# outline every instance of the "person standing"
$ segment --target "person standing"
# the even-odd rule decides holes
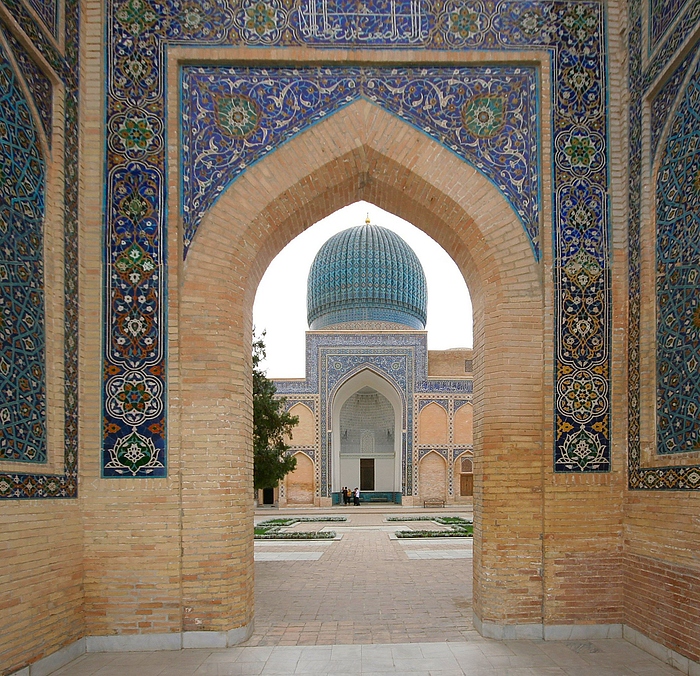
[[[360,504],[360,492],[359,488],[356,487],[353,492],[353,498],[354,506],[359,506]]]
[[[343,487],[342,490],[342,495],[343,503],[346,507],[347,506],[349,501],[349,496],[348,494],[349,492],[347,487]]]

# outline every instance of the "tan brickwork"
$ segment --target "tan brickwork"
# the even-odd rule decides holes
[[[286,476],[286,492],[287,504],[292,505],[309,505],[314,503],[314,478],[315,474],[314,465],[311,459],[305,454],[300,452],[294,455],[297,461],[297,465],[294,471]]]
[[[447,463],[443,456],[435,452],[431,451],[422,458],[419,464],[419,483],[420,499],[425,500],[436,499],[443,500],[447,500]]]
[[[484,593],[475,595],[477,611],[490,621],[541,621],[541,494],[533,488],[541,486],[543,443],[541,432],[544,340],[541,277],[520,223],[495,189],[485,179],[429,139],[369,103],[360,100],[295,138],[253,167],[229,188],[204,220],[188,256],[184,272],[183,304],[205,287],[210,295],[207,311],[220,318],[207,329],[222,341],[224,333],[248,322],[255,286],[270,259],[293,237],[305,227],[350,201],[364,198],[420,226],[446,248],[466,275],[475,309],[476,353],[482,355],[475,368],[476,391],[486,369],[489,373],[489,386],[476,413],[477,427],[481,417],[481,449],[490,471],[482,482],[482,510],[477,518],[475,545],[490,571],[486,577],[476,572],[476,587],[484,586]],[[180,327],[180,335],[192,350],[204,353],[205,337],[189,340],[189,323],[195,315]],[[182,363],[183,383],[193,376],[190,364],[201,359],[190,354]],[[232,357],[231,352],[219,348],[219,362]],[[206,366],[196,370],[200,380],[207,376]],[[242,416],[232,424],[249,425]],[[524,559],[514,553],[526,549]]]
[[[33,501],[5,503],[0,513],[0,590],[0,674],[11,673],[74,642],[85,634],[83,614],[83,586],[82,531],[77,501]]]
[[[463,404],[454,414],[454,432],[454,444],[473,444],[473,404]]]
[[[316,423],[314,413],[305,405],[300,403],[292,406],[289,410],[290,415],[299,417],[298,424],[293,428],[291,437],[286,438],[286,443],[295,446],[314,446],[316,442]]]
[[[625,491],[623,495],[623,553],[624,623],[694,661],[700,661],[700,523],[700,496],[697,491]],[[655,194],[656,168],[642,172],[642,287],[641,366],[642,397],[641,406],[642,462],[645,467],[670,465],[668,457],[655,455],[656,366],[654,361],[655,307],[653,246],[650,240],[655,234],[653,199]],[[613,202],[619,214],[618,224],[627,224],[627,172],[626,141],[628,134],[626,114],[615,115],[614,109],[611,115],[613,150]],[[616,363],[625,365],[627,357],[624,328],[626,324],[626,274],[627,266],[625,229],[621,227],[613,231],[616,252],[613,264],[616,280],[614,304],[617,341]],[[614,375],[613,385],[618,385],[613,397],[619,467],[625,463],[627,377],[622,366]],[[623,110],[630,100],[625,88],[627,64],[623,55],[618,66],[613,60],[610,87],[623,93],[616,103]],[[626,25],[625,2],[616,2],[612,8],[611,47],[622,50],[617,25]],[[698,464],[698,453],[674,456],[672,464]],[[648,150],[650,143],[648,114],[643,129],[643,144]],[[648,16],[644,13],[642,33],[648,32]],[[659,73],[660,82],[667,77],[667,73]],[[675,67],[676,61],[670,61],[669,68]]]
[[[466,348],[457,348],[448,350],[428,350],[428,377],[446,377],[455,378],[472,376],[473,368],[468,368],[473,359],[473,350]]]
[[[418,444],[447,444],[449,440],[449,428],[447,411],[440,405],[436,403],[430,403],[423,408],[419,414],[418,427]]]
[[[0,515],[0,674],[11,673],[74,642],[85,634],[83,606],[83,537],[81,516],[77,500],[24,500],[3,502]],[[36,470],[41,474],[63,474],[65,421],[64,413],[64,235],[64,90],[59,81],[54,80],[52,143],[49,151],[38,116],[35,124],[46,169],[46,200],[44,222],[44,271],[46,350],[46,368],[47,462]],[[3,461],[0,469],[4,472],[30,473],[34,468],[21,463]],[[45,63],[44,58],[27,42],[25,47],[39,63]],[[4,6],[1,10],[3,19],[17,29]],[[28,106],[36,113],[29,96]]]

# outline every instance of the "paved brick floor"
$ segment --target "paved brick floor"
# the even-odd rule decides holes
[[[349,514],[350,522],[336,525],[343,538],[332,542],[295,541],[256,542],[256,631],[244,646],[226,649],[138,653],[88,653],[56,672],[54,676],[289,676],[298,674],[334,676],[386,676],[400,674],[411,676],[678,676],[680,672],[664,664],[624,640],[578,641],[496,641],[482,638],[471,626],[471,544],[463,539],[397,540],[390,537],[394,527],[384,521],[384,513],[374,508],[332,512]],[[280,514],[267,512],[256,516],[256,522]],[[324,528],[326,524],[305,524],[302,528]]]
[[[320,545],[309,542],[257,541],[256,547],[256,609],[255,632],[247,645],[312,645],[462,641],[472,630],[472,561],[464,555],[467,548],[471,552],[471,542],[461,538],[431,540],[389,539],[394,530],[419,526],[418,522],[392,523],[385,520],[386,513],[374,508],[355,512],[342,510],[348,517],[348,522],[333,524],[298,524],[293,530],[331,529],[342,534],[342,539]],[[322,553],[318,560],[260,561],[260,554],[266,555],[287,552],[293,556]],[[414,560],[409,552],[422,552],[429,558]]]

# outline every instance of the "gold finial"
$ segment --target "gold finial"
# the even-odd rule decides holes
[[[371,221],[370,220],[369,214],[368,212],[365,221],[366,224],[369,225]]]

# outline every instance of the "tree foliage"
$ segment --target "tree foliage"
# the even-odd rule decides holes
[[[285,399],[275,397],[276,389],[274,384],[260,368],[260,363],[265,357],[264,332],[261,337],[254,339],[252,352],[253,368],[253,386],[254,428],[253,432],[254,452],[254,489],[276,487],[281,479],[296,468],[296,459],[288,454],[289,446],[284,442],[285,436],[291,436],[293,427],[298,424],[298,417],[290,415],[285,409]]]

